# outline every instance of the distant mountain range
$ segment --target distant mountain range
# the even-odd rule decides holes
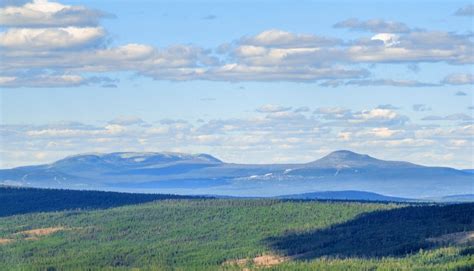
[[[385,201],[400,202],[404,202],[415,201],[412,199],[386,196],[379,194],[371,192],[357,191],[323,191],[321,192],[314,192],[298,194],[277,196],[277,198],[282,199],[290,199],[313,200],[346,200],[369,201]]]
[[[440,198],[453,195],[474,194],[474,174],[469,170],[459,170],[447,167],[428,167],[400,161],[386,161],[345,150],[333,152],[318,160],[302,164],[275,164],[259,165],[226,163],[208,154],[154,153],[135,153],[125,152],[105,154],[86,154],[67,157],[51,164],[0,170],[0,184],[45,188],[90,189],[111,191],[169,193],[177,194],[247,196],[275,196],[306,193],[316,191],[361,191],[381,194],[396,198]]]

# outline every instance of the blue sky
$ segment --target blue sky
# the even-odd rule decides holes
[[[50,162],[68,155],[85,152],[154,151],[207,152],[229,162],[269,163],[304,162],[314,160],[333,150],[349,149],[386,159],[399,159],[429,165],[444,165],[462,168],[474,168],[473,73],[473,7],[470,1],[403,1],[393,4],[388,1],[302,1],[296,4],[292,1],[48,1],[5,1],[0,11],[0,69],[1,139],[0,168]]]

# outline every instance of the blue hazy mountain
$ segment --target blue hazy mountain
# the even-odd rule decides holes
[[[333,152],[322,158],[309,163],[299,164],[275,164],[259,165],[226,163],[208,154],[156,153],[135,153],[125,152],[105,154],[87,154],[71,156],[50,164],[0,170],[0,184],[46,188],[91,189],[131,192],[142,192],[188,194],[205,194],[239,196],[272,196],[307,193],[313,191],[338,191],[353,190],[369,192],[395,197],[410,198],[439,198],[444,196],[474,193],[474,176],[471,172],[445,167],[428,167],[400,161],[390,161],[380,160],[367,155],[342,150]]]
[[[369,201],[391,201],[395,202],[412,201],[411,199],[396,197],[385,196],[377,193],[360,191],[324,191],[320,192],[314,192],[298,194],[286,195],[280,196],[276,198],[283,199],[291,199],[312,200],[316,199],[323,200],[346,200]]]
[[[459,195],[453,195],[445,196],[438,198],[429,198],[425,200],[430,200],[440,202],[474,202],[474,194],[461,194]]]

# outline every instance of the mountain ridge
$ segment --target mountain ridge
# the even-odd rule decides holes
[[[242,164],[228,163],[208,154],[192,154],[161,152],[119,152],[99,154],[82,154],[70,156],[49,164],[0,170],[0,184],[4,184],[45,188],[92,189],[128,192],[144,192],[182,194],[210,194],[236,196],[276,196],[280,194],[301,194],[310,191],[331,191],[354,190],[390,195],[402,198],[442,197],[447,195],[471,193],[474,186],[474,174],[448,167],[429,167],[402,161],[388,161],[346,150],[340,150],[308,163],[290,164]]]
[[[300,194],[282,195],[276,198],[283,199],[290,199],[313,200],[350,200],[373,201],[379,201],[400,202],[404,202],[415,201],[412,199],[395,197],[369,192],[353,190],[348,190],[344,191],[321,191],[304,193]]]
[[[0,169],[1,170],[15,169],[19,168],[44,166],[48,165],[52,166],[70,160],[88,157],[104,158],[119,157],[125,160],[136,159],[144,159],[158,156],[171,158],[170,161],[186,160],[190,161],[194,159],[200,159],[204,162],[209,162],[240,165],[259,165],[263,166],[268,165],[274,165],[278,166],[289,165],[315,165],[330,162],[336,162],[341,160],[350,161],[361,160],[365,162],[377,163],[397,163],[409,166],[418,167],[428,167],[426,166],[404,161],[378,159],[369,155],[357,153],[349,150],[336,150],[324,156],[312,161],[300,163],[252,164],[226,162],[219,159],[212,155],[204,153],[199,153],[193,154],[177,152],[169,152],[165,151],[161,152],[115,152],[107,153],[93,152],[70,155],[50,163],[37,165],[29,165],[10,168]],[[460,171],[469,172],[473,172],[474,169],[459,169]],[[430,167],[449,168],[453,167],[439,166],[432,166]],[[135,162],[143,162],[137,160]]]

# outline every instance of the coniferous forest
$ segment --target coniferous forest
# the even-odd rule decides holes
[[[157,196],[149,202],[138,194],[123,207],[124,199],[119,197],[127,194],[100,192],[80,192],[30,189],[26,190],[2,189],[2,206],[14,206],[14,198],[25,193],[30,193],[29,197],[34,199],[34,192],[53,195],[67,197],[67,192],[76,195],[76,204],[79,193],[86,198],[96,196],[109,204],[98,206],[73,205],[55,209],[48,208],[43,211],[38,208],[12,215],[3,212],[0,222],[0,270],[132,270],[264,270],[472,270],[474,266],[472,235],[474,230],[474,203],[445,205],[435,204],[346,202],[342,201],[310,201],[259,199],[229,199],[181,198],[169,196]]]

